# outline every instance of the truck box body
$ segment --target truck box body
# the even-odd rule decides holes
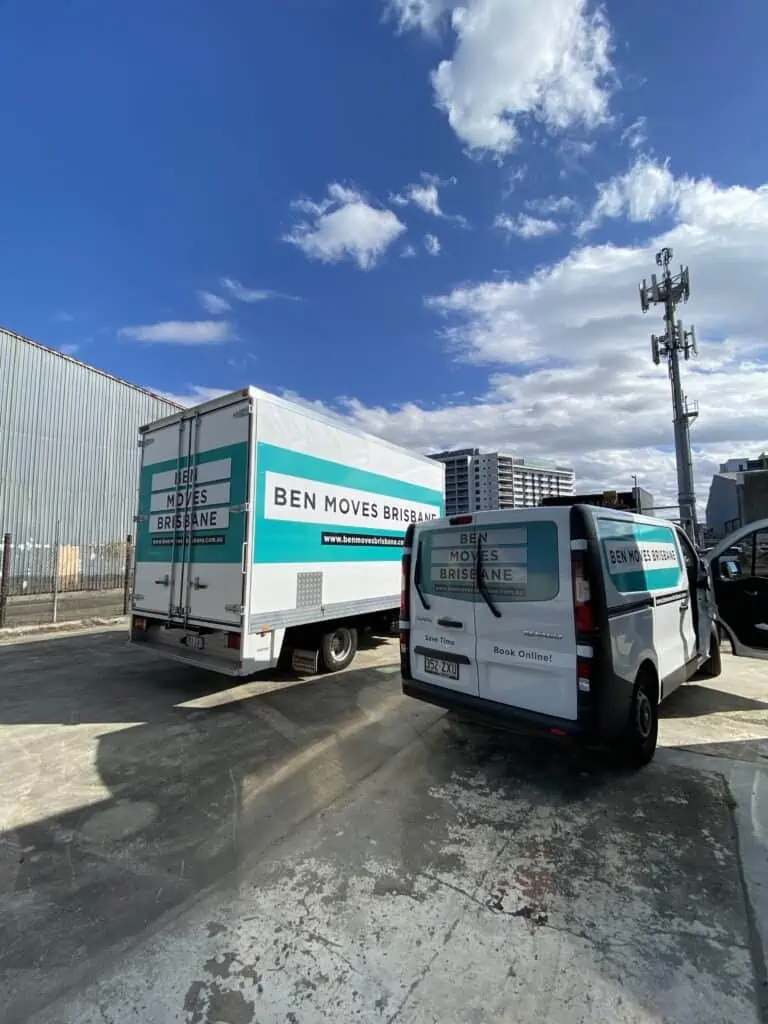
[[[250,387],[172,416],[143,429],[131,639],[165,651],[175,657],[239,676],[275,666],[288,631],[319,624],[344,621],[358,626],[368,615],[396,614],[400,598],[400,558],[406,525],[442,515],[443,465],[348,427],[340,421]]]

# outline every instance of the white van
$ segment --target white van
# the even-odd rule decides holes
[[[400,628],[401,669],[404,694],[493,724],[620,747],[632,765],[649,763],[656,748],[659,702],[699,671],[711,676],[720,674],[720,653],[710,572],[684,533],[670,522],[620,511],[577,504],[572,506],[481,512],[434,520],[409,527],[405,537]]]

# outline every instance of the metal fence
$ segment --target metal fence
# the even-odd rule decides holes
[[[111,618],[127,614],[130,606],[133,573],[134,549],[132,536],[108,543],[62,543],[57,537],[49,541],[16,537],[6,532],[0,551],[0,629],[94,619]]]

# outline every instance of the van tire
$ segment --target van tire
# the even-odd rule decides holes
[[[704,662],[699,671],[699,675],[704,678],[715,678],[721,675],[722,669],[722,665],[719,630],[716,627],[711,634],[709,654],[708,660]]]
[[[355,627],[339,626],[322,635],[320,647],[320,658],[322,669],[329,673],[337,672],[347,667],[353,661],[358,649],[358,633]]]
[[[622,746],[623,758],[629,768],[638,769],[648,764],[653,758],[656,750],[658,735],[658,692],[655,678],[648,669],[641,669],[634,687],[629,718]]]

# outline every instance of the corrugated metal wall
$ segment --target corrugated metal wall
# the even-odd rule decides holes
[[[24,590],[35,589],[35,577],[56,573],[72,582],[91,573],[118,570],[125,537],[132,532],[137,495],[139,460],[138,427],[177,410],[174,404],[5,330],[0,329],[0,535],[11,532],[14,546],[12,574],[17,585],[25,577]]]

